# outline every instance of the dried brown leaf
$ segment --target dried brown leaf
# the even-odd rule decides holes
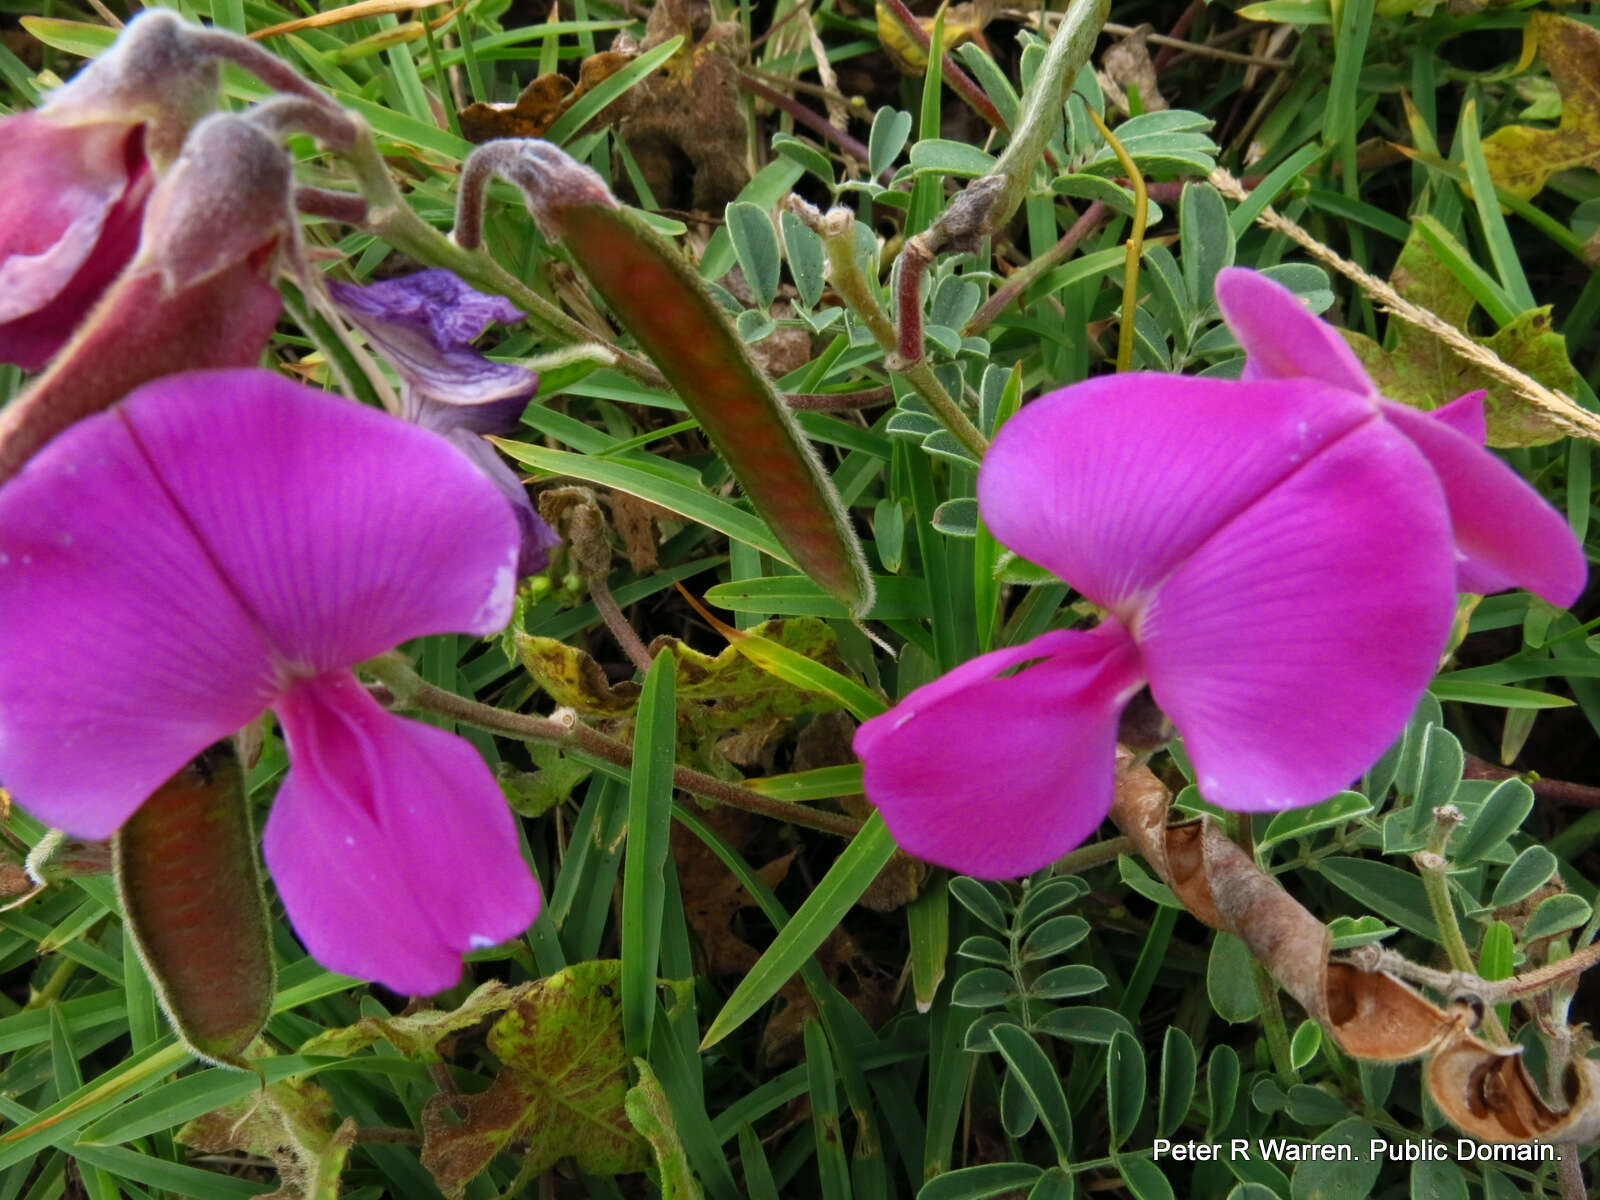
[[[1600,1063],[1579,1057],[1568,1070],[1562,1111],[1551,1108],[1527,1073],[1519,1049],[1494,1048],[1471,1033],[1473,1010],[1461,1003],[1442,1010],[1391,973],[1363,970],[1353,962],[1329,962],[1330,937],[1325,926],[1270,877],[1209,818],[1167,826],[1170,792],[1148,768],[1133,765],[1133,755],[1121,749],[1112,819],[1197,920],[1242,939],[1265,969],[1354,1058],[1393,1063],[1430,1055],[1424,1076],[1435,1104],[1462,1130],[1489,1142],[1584,1141],[1600,1137]]]

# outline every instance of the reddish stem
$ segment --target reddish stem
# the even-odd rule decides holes
[[[1006,122],[979,86],[956,62],[948,51],[941,53],[944,78],[980,116],[1002,132],[1010,133]],[[926,55],[931,47],[931,38],[902,0],[883,0],[885,6],[907,34]]]
[[[834,127],[824,118],[795,99],[742,73],[738,78],[742,89],[771,103],[803,125],[836,144],[847,154],[864,165],[870,162],[868,147],[847,133]],[[886,169],[880,180],[887,185],[893,173]]]
[[[1496,780],[1523,778],[1537,797],[1548,802],[1591,808],[1600,808],[1600,788],[1568,781],[1543,778],[1529,779],[1522,773],[1490,762],[1467,753],[1463,778]]]
[[[1204,6],[1206,0],[1192,0],[1179,17],[1167,35],[1174,39],[1184,39]],[[1181,51],[1179,47],[1164,45],[1160,49],[1154,59],[1153,66],[1158,75],[1164,70]]]

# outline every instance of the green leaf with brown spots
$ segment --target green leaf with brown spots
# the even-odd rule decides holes
[[[499,1153],[515,1150],[521,1160],[520,1179],[532,1179],[563,1158],[573,1158],[580,1172],[598,1176],[643,1171],[652,1161],[650,1146],[630,1122],[626,1108],[629,1062],[622,1039],[620,962],[606,960],[576,964],[522,990],[516,1004],[491,1027],[486,1041],[503,1066],[491,1086],[478,1094],[436,1097],[424,1110],[422,1161],[447,1197],[461,1197],[466,1187]]]
[[[1392,399],[1426,411],[1442,406],[1465,392],[1485,390],[1489,446],[1506,447],[1542,445],[1566,436],[1564,430],[1552,425],[1546,416],[1478,366],[1456,354],[1431,333],[1395,318],[1390,325],[1393,348],[1389,349],[1359,333],[1346,330],[1343,334],[1381,392]],[[1465,331],[1476,301],[1435,252],[1428,238],[1447,245],[1456,241],[1433,217],[1417,217],[1389,280],[1403,297],[1434,312],[1448,323]],[[1565,339],[1552,329],[1548,306],[1523,312],[1488,338],[1473,338],[1480,346],[1546,386],[1570,395],[1575,392],[1577,377],[1566,351]],[[1427,238],[1418,227],[1426,225]]]
[[[1533,13],[1524,31],[1523,64],[1537,54],[1560,93],[1560,121],[1554,129],[1523,125],[1504,126],[1482,142],[1483,154],[1495,185],[1527,199],[1541,191],[1552,174],[1576,167],[1593,167],[1600,163],[1600,31],[1585,23],[1549,13]]]

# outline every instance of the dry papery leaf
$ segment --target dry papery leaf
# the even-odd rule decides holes
[[[1153,30],[1149,24],[1143,24],[1110,46],[1101,57],[1101,68],[1095,73],[1109,101],[1122,113],[1132,113],[1128,90],[1134,89],[1143,111],[1150,112],[1168,109],[1171,105],[1159,88],[1158,76],[1149,53],[1147,38]]]
[[[1527,1073],[1519,1048],[1494,1047],[1472,1034],[1473,1009],[1461,1002],[1442,1010],[1394,975],[1345,961],[1329,962],[1330,938],[1327,928],[1268,875],[1208,817],[1168,826],[1171,793],[1147,767],[1135,765],[1132,753],[1119,748],[1117,783],[1111,818],[1193,916],[1213,928],[1238,936],[1273,977],[1351,1056],[1371,1061],[1396,1062],[1428,1056],[1424,1077],[1435,1105],[1460,1129],[1488,1143],[1585,1142],[1600,1138],[1600,1063],[1581,1058],[1574,1060],[1563,1082],[1562,1109],[1551,1108]]]
[[[576,85],[558,72],[541,75],[529,82],[514,102],[507,104],[476,102],[462,109],[459,118],[463,136],[475,144],[502,137],[542,137],[562,114],[585,94],[637,57],[638,49],[630,39],[620,39],[612,49],[589,56],[579,65],[579,79]]]

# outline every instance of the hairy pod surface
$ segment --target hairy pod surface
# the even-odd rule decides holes
[[[190,1049],[208,1060],[243,1067],[242,1054],[270,1016],[274,990],[271,937],[240,763],[230,743],[219,743],[202,753],[161,786],[113,836],[113,857],[118,894],[136,948],[175,1031]]]

